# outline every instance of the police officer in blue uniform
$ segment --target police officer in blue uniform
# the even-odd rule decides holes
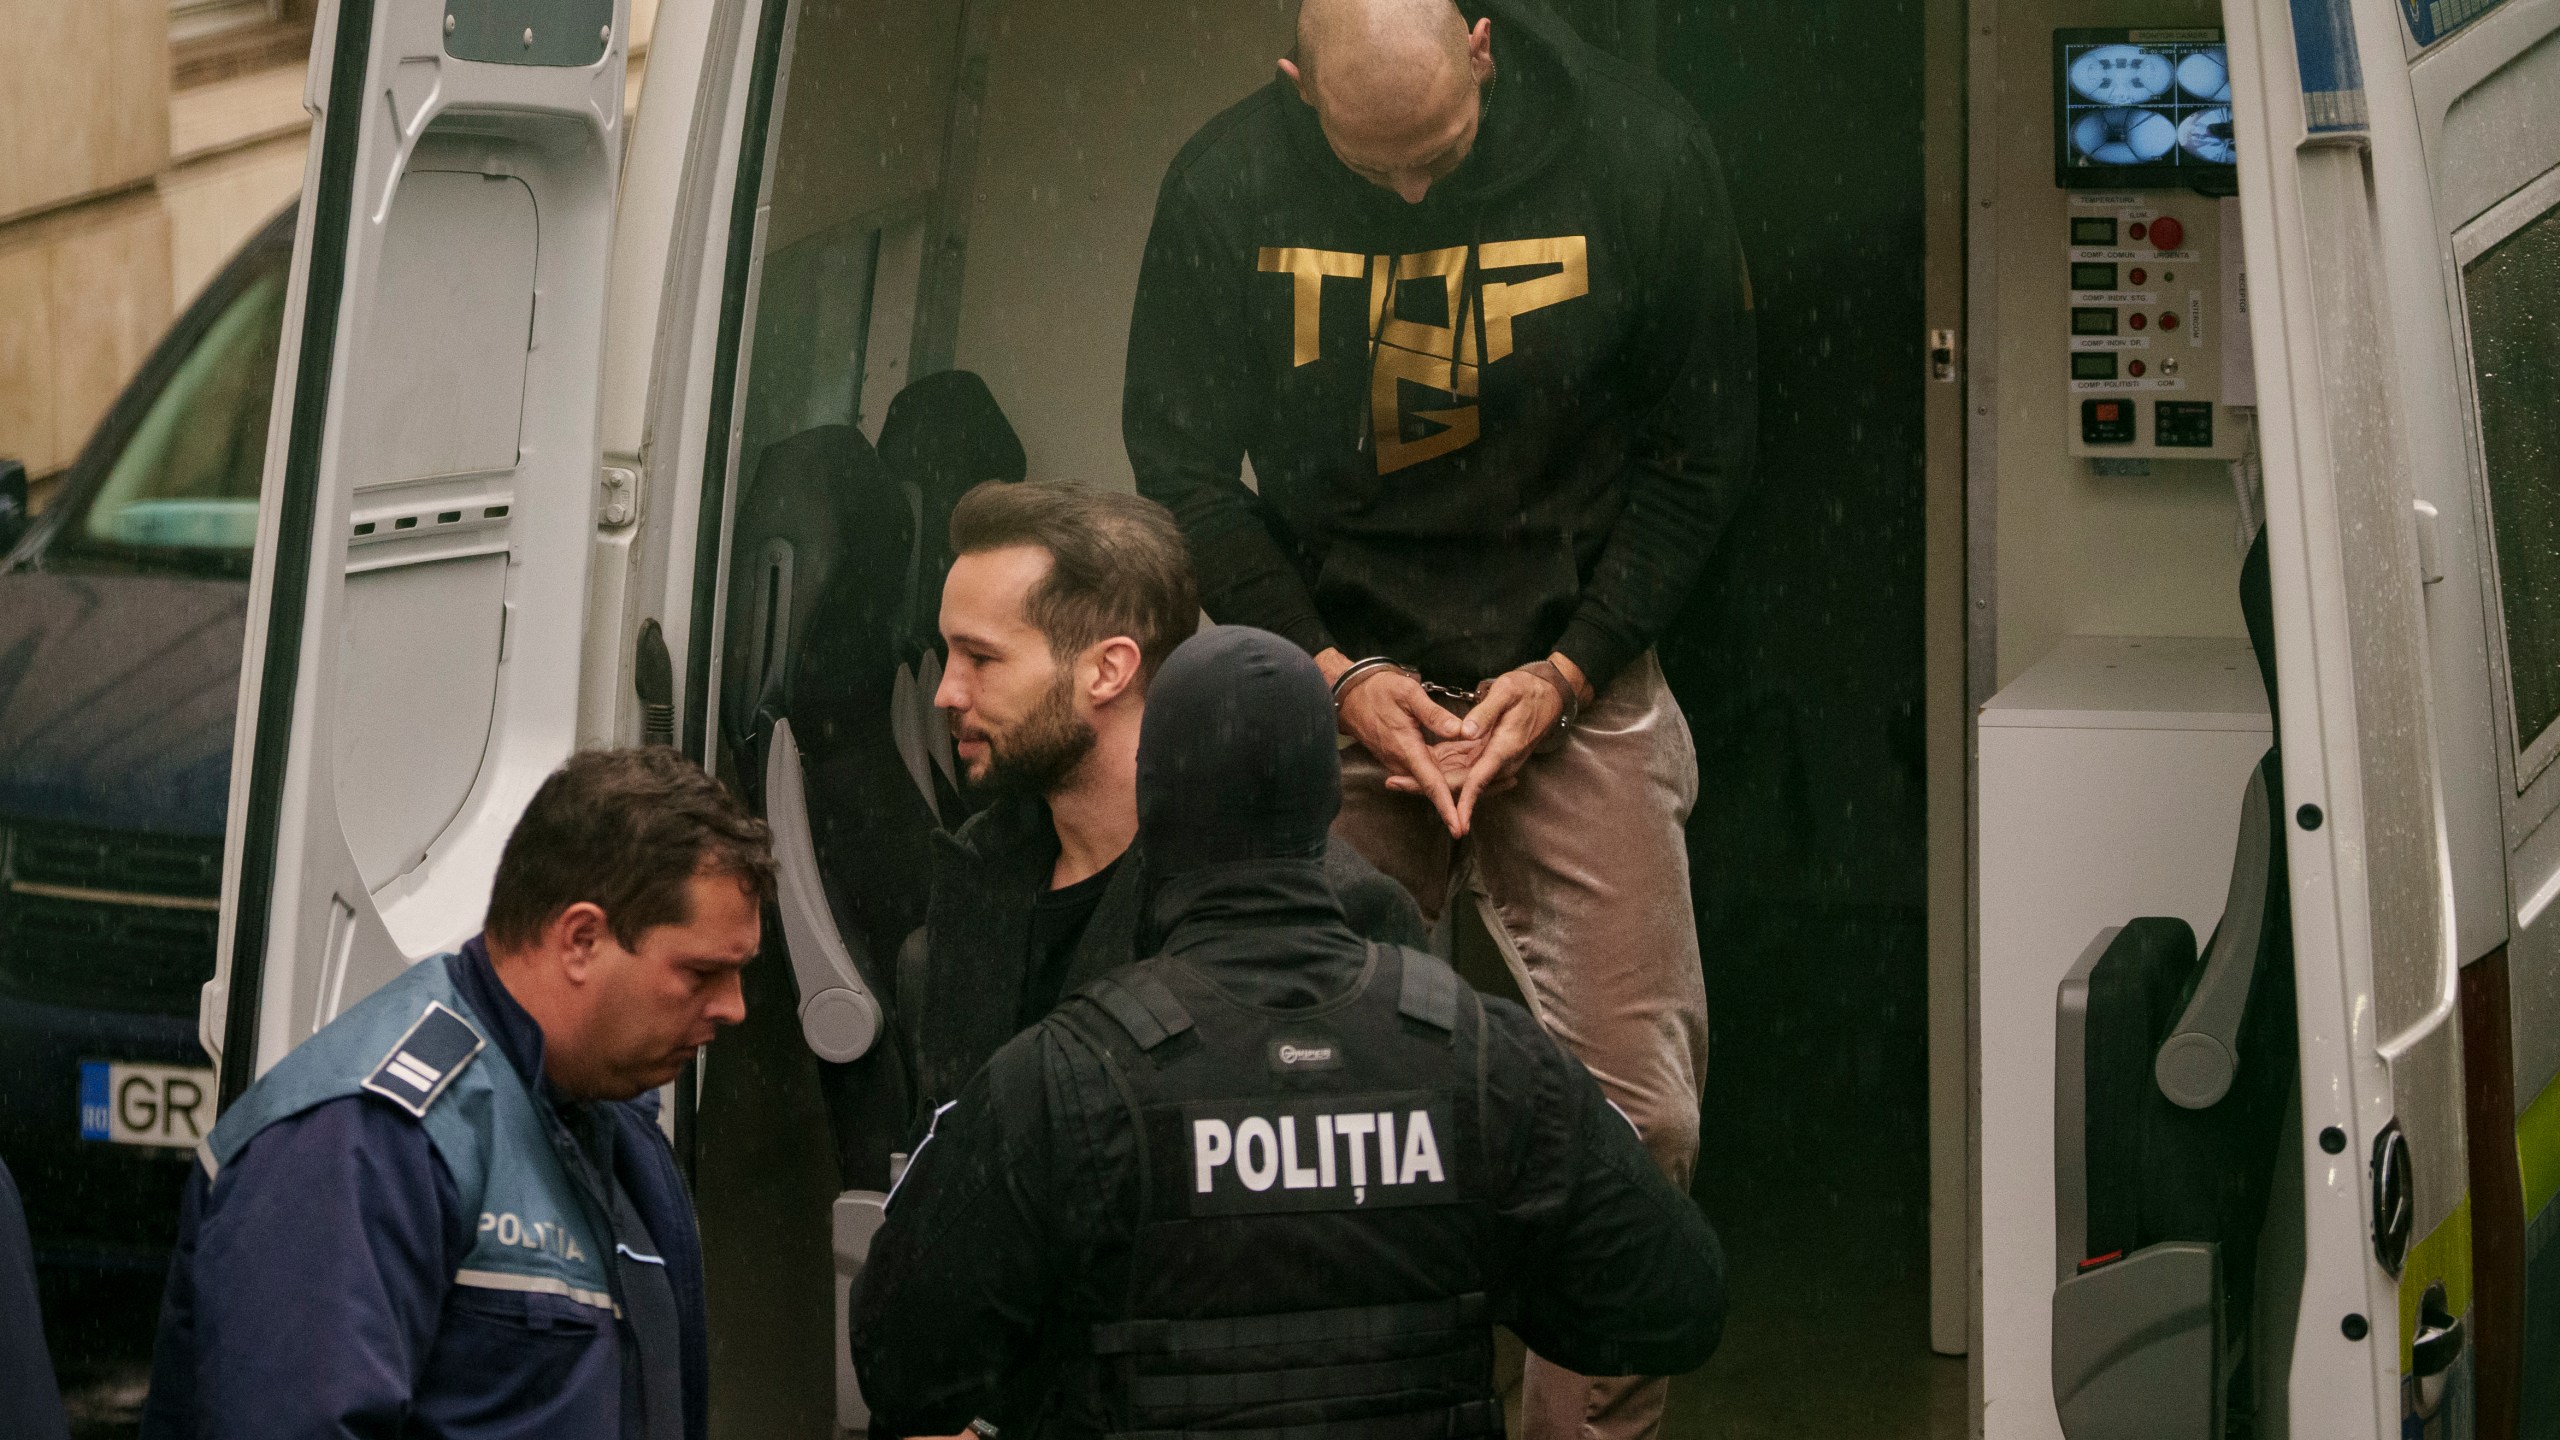
[[[853,1301],[853,1352],[877,1436],[995,1433],[1006,1438],[1208,1434],[1247,1440],[1306,1435],[1365,1440],[1466,1440],[1503,1434],[1493,1383],[1493,1326],[1508,1326],[1539,1354],[1587,1375],[1669,1374],[1701,1364],[1718,1339],[1725,1304],[1720,1249],[1694,1204],[1667,1182],[1587,1072],[1515,1004],[1480,997],[1428,954],[1365,942],[1346,925],[1320,863],[1340,793],[1333,707],[1321,674],[1300,649],[1266,632],[1226,626],[1188,640],[1164,665],[1150,693],[1139,753],[1140,841],[1161,953],[1093,983],[995,1055],[942,1114],[900,1181]]]
[[[654,1095],[721,1026],[744,1018],[738,971],[755,953],[774,879],[765,826],[672,749],[582,752],[541,786],[503,852],[482,937],[413,966],[291,1052],[231,1106],[200,1148],[183,1204],[142,1433],[150,1440],[280,1436],[541,1437],[545,1440],[700,1440],[706,1434],[704,1289],[694,1222],[658,1118]]]

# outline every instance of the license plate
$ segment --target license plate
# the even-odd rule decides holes
[[[211,1068],[89,1060],[81,1065],[79,1120],[81,1138],[127,1145],[192,1148],[212,1126],[216,1076]]]

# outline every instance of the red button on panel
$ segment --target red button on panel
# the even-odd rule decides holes
[[[2159,320],[2159,327],[2164,331],[2173,331],[2180,327],[2180,317],[2174,312],[2163,312]]]
[[[2135,359],[2128,364],[2128,374],[2134,378],[2140,378],[2147,372],[2145,362],[2139,359]]]
[[[2151,222],[2149,228],[2150,238],[2157,248],[2165,250],[2174,250],[2179,248],[2183,240],[2183,227],[2181,222],[2172,217],[2162,216]]]
[[[2129,317],[2127,322],[2130,328],[2138,331],[2148,327],[2148,317],[2139,312],[2134,312]]]
[[[2137,286],[2147,283],[2148,276],[2146,270],[2140,267],[2135,267],[2129,271],[2127,278],[2130,284]]]
[[[2146,225],[2142,222],[2136,221],[2131,224],[2128,230],[2129,239],[2137,240],[2144,239],[2146,234]]]

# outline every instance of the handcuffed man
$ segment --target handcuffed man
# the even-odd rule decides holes
[[[1651,648],[1683,603],[1742,495],[1754,423],[1753,338],[1743,260],[1712,145],[1693,112],[1661,84],[1585,45],[1534,0],[1302,0],[1295,53],[1273,82],[1212,120],[1179,153],[1164,180],[1142,266],[1129,343],[1123,427],[1139,490],[1171,508],[1190,542],[1210,616],[1278,631],[1313,656],[1334,688],[1348,752],[1339,833],[1410,890],[1435,921],[1471,898],[1539,1021],[1585,1063],[1675,1181],[1691,1174],[1708,1030],[1683,831],[1698,782],[1692,741]],[[1533,1357],[1527,1378],[1526,1431],[1532,1437],[1649,1436],[1660,1423],[1662,1385],[1582,1381]]]

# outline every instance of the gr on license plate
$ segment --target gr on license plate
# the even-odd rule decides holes
[[[79,1120],[81,1138],[130,1145],[192,1148],[213,1125],[215,1093],[214,1071],[207,1068],[124,1062],[88,1061],[81,1064]]]

